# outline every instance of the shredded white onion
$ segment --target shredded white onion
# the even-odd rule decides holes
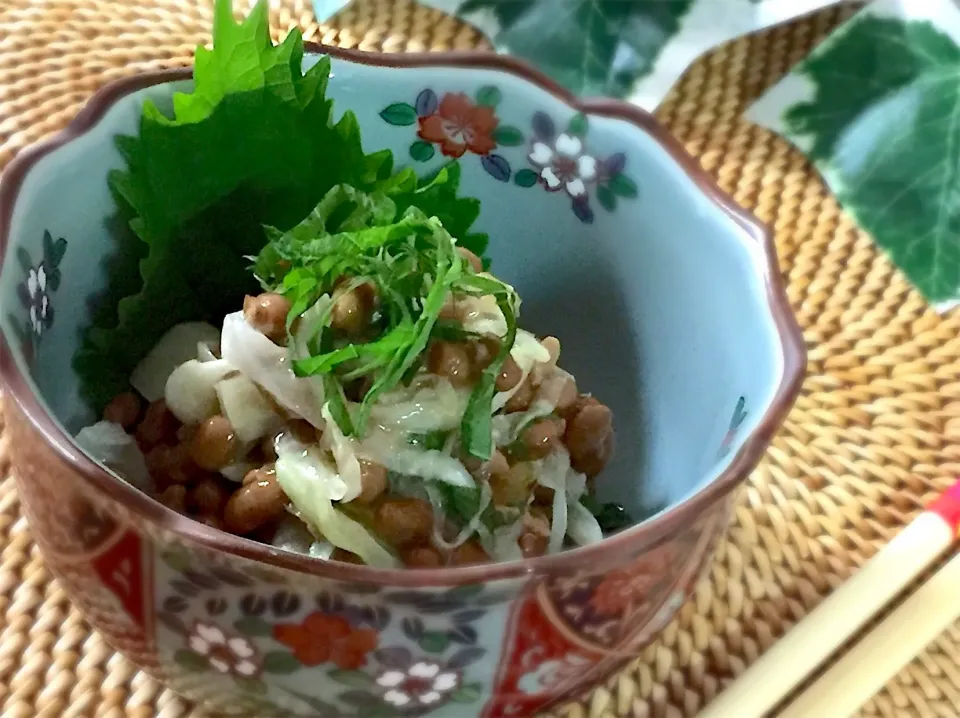
[[[377,424],[386,429],[397,428],[409,433],[426,433],[439,430],[443,431],[456,429],[460,424],[470,396],[470,392],[454,388],[446,378],[438,378],[410,388],[404,387],[381,395],[371,410],[371,418]]]
[[[553,510],[548,552],[553,553],[559,552],[562,548],[564,539],[570,529],[568,522],[574,520],[579,521],[574,529],[579,536],[570,536],[580,544],[580,539],[589,540],[594,536],[593,527],[588,525],[575,506],[586,509],[578,502],[586,491],[586,477],[572,469],[568,452],[561,448],[556,450],[546,457],[533,463],[535,475],[539,484],[554,490]]]
[[[148,493],[153,490],[153,480],[147,469],[145,459],[134,438],[125,431],[121,425],[112,422],[100,421],[79,431],[75,438],[77,444],[95,460],[105,465],[130,484]]]
[[[462,315],[462,322],[465,330],[481,334],[491,334],[498,337],[503,337],[507,331],[507,324],[504,316],[496,302],[496,298],[490,295],[464,297],[458,302]]]
[[[275,444],[279,463],[280,457],[285,458],[287,464],[293,463],[298,475],[302,480],[307,481],[332,501],[339,501],[343,499],[349,488],[335,468],[329,465],[322,449],[315,445],[308,445],[302,443],[289,433],[285,433],[279,436]]]
[[[550,359],[549,351],[540,343],[534,335],[518,328],[514,345],[511,350],[511,355],[522,371],[522,379],[508,391],[495,394],[491,407],[494,412],[498,411],[515,395],[536,365],[549,363]]]
[[[300,452],[295,445],[280,441],[279,454],[276,464],[277,480],[304,520],[333,545],[356,554],[368,565],[383,568],[398,568],[400,563],[376,538],[368,529],[336,508],[333,503],[333,497],[338,494],[342,495],[346,488],[339,476],[323,459],[315,448]]]
[[[204,362],[216,361],[218,358],[212,349],[210,343],[201,341],[197,343],[197,361]]]
[[[130,383],[147,401],[154,402],[164,397],[167,380],[177,367],[196,356],[198,343],[216,343],[221,335],[216,328],[204,322],[186,322],[174,326],[164,334],[153,348],[140,362],[131,374]]]
[[[328,541],[323,540],[321,541],[314,541],[310,546],[307,553],[312,557],[327,560],[331,559],[333,553],[336,547]]]
[[[578,500],[568,501],[568,523],[567,532],[574,542],[582,546],[601,541],[603,537],[603,532],[596,519],[584,505]]]
[[[565,485],[561,488],[556,488],[554,493],[550,535],[548,547],[548,553],[559,553],[562,549],[567,530],[567,499]]]
[[[263,395],[257,385],[244,375],[238,374],[220,381],[215,385],[216,393],[222,413],[230,422],[239,440],[245,443],[254,442],[273,432],[279,431],[283,421]]]
[[[332,301],[329,294],[322,294],[316,302],[301,315],[299,321],[299,327],[293,338],[293,343],[290,352],[293,359],[302,359],[310,356],[309,342],[313,339],[321,328]],[[309,385],[315,397],[316,406],[323,406],[325,402],[325,397],[322,376],[312,376],[300,379]]]
[[[227,315],[224,319],[221,341],[222,357],[250,379],[274,397],[281,406],[317,427],[324,427],[317,395],[311,381],[294,375],[287,352],[251,326],[246,320],[242,311]]]
[[[321,537],[316,537],[304,522],[298,510],[288,508],[288,513],[281,521],[276,530],[272,542],[272,546],[296,553],[304,554],[324,560],[330,560],[335,549],[333,545]]]
[[[340,478],[345,488],[343,495],[338,499],[347,502],[359,496],[362,490],[361,469],[356,453],[359,444],[355,439],[346,437],[331,416],[328,404],[324,404],[321,414],[326,423],[323,438],[324,446],[332,452]]]
[[[523,531],[522,517],[521,519],[506,526],[500,527],[491,532],[481,525],[478,530],[482,547],[493,560],[502,562],[520,560],[524,557],[518,542],[519,538]]]
[[[251,471],[255,469],[260,468],[261,464],[256,464],[242,460],[238,460],[220,469],[219,473],[225,478],[236,483],[241,483],[244,477]]]
[[[196,359],[190,359],[177,367],[169,376],[166,382],[164,393],[164,399],[168,408],[178,420],[185,424],[198,424],[219,412],[218,395],[216,389],[217,384],[227,376],[236,370],[230,363],[223,360],[203,362]]]
[[[300,519],[288,514],[282,518],[278,525],[271,541],[271,545],[294,553],[307,554],[315,540],[315,539],[306,526]]]
[[[418,476],[426,480],[439,480],[457,486],[473,488],[475,481],[460,461],[440,451],[424,449],[412,446],[408,443],[405,434],[398,432],[389,432],[375,428],[360,444],[358,451],[362,457],[381,464],[391,470],[401,474]]]

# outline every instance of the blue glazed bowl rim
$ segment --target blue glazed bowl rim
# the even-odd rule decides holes
[[[514,75],[546,91],[573,110],[592,116],[626,120],[653,138],[694,182],[699,190],[741,228],[743,241],[758,245],[767,259],[762,272],[768,311],[775,326],[782,357],[782,374],[770,405],[721,475],[681,502],[642,523],[595,544],[552,555],[505,563],[432,569],[381,569],[322,560],[291,553],[217,530],[173,511],[116,477],[81,453],[39,400],[15,361],[6,337],[0,334],[0,379],[7,396],[62,462],[83,479],[89,492],[109,497],[137,516],[202,547],[302,573],[357,583],[406,587],[452,586],[535,575],[568,575],[617,561],[616,557],[634,556],[671,538],[731,493],[756,467],[799,394],[805,373],[806,351],[802,333],[788,301],[771,232],[758,220],[735,203],[650,113],[622,101],[607,99],[578,99],[537,70],[517,59],[484,51],[421,53],[373,53],[305,42],[305,51],[354,63],[385,68],[483,69]],[[192,67],[142,73],[112,82],[95,93],[72,122],[56,136],[19,153],[3,173],[0,185],[0,269],[6,260],[12,216],[24,178],[39,160],[90,131],[120,98],[151,86],[192,79]]]

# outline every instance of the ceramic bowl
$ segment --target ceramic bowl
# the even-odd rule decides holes
[[[803,342],[783,291],[769,234],[721,192],[648,114],[613,101],[578,102],[545,78],[514,61],[488,54],[376,55],[313,47],[334,56],[329,90],[338,110],[357,113],[366,150],[390,148],[400,163],[427,172],[453,156],[461,159],[464,192],[483,201],[477,227],[490,233],[494,272],[519,288],[525,327],[561,338],[566,368],[615,412],[618,454],[599,482],[601,498],[620,501],[647,520],[594,546],[524,562],[438,570],[387,571],[315,560],[230,536],[170,511],[93,463],[68,437],[93,417],[81,402],[71,363],[111,253],[108,173],[123,162],[112,137],[134,132],[146,97],[169,107],[172,93],[190,83],[189,71],[160,72],[123,80],[100,91],[71,125],[51,142],[23,154],[7,169],[0,186],[2,369],[12,453],[22,503],[44,557],[75,604],[113,646],[178,692],[224,714],[319,716],[523,715],[596,683],[636,655],[671,619],[703,573],[730,515],[733,492],[755,466],[798,392],[805,361]]]

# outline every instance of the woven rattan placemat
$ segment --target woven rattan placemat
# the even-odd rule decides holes
[[[810,347],[809,376],[795,410],[741,496],[734,523],[707,579],[663,635],[624,672],[580,701],[555,710],[556,716],[690,716],[886,541],[960,469],[960,315],[938,318],[844,214],[800,154],[772,134],[740,120],[741,110],[849,12],[829,12],[726,45],[692,68],[658,112],[661,119],[740,202],[774,227],[789,291]],[[21,148],[62,127],[96,88],[117,77],[151,68],[189,64],[195,44],[207,41],[211,20],[210,0],[0,0],[0,168]],[[0,705],[3,716],[199,716],[199,712],[115,654],[82,619],[46,571],[22,516],[12,480],[0,481]],[[354,47],[394,51],[477,47],[483,40],[470,28],[404,0],[359,0],[331,24],[318,27],[305,0],[270,0],[276,34],[300,24],[309,38]],[[956,626],[913,662],[861,711],[863,716],[934,716],[954,718],[960,713],[960,631]],[[0,435],[0,475],[6,475],[11,449]]]

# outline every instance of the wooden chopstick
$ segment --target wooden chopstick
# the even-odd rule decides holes
[[[783,711],[778,712],[778,718],[809,718],[813,716],[847,718],[854,713],[930,643],[960,617],[960,554],[946,564],[842,657]]]
[[[960,522],[960,481],[957,481],[859,570],[775,644],[699,714],[697,718],[762,718],[879,612],[924,570],[933,564],[954,541]],[[822,716],[839,718],[840,714],[831,706]],[[960,610],[960,593],[955,593],[955,604]],[[940,619],[931,619],[931,626],[940,624]],[[954,570],[960,581],[960,565]],[[818,714],[808,713],[803,718]]]

